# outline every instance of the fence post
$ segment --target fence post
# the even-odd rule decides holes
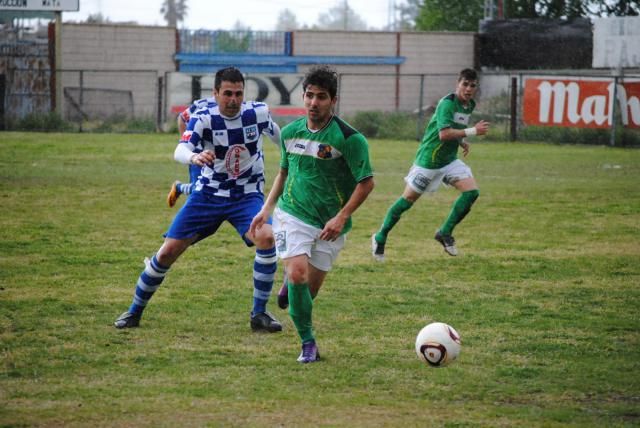
[[[84,70],[79,71],[79,113],[80,115],[79,132],[83,132],[83,120],[84,116],[83,103],[83,99],[84,93],[83,95],[84,79]]]
[[[517,82],[517,78],[512,76],[511,81],[511,88],[510,111],[510,141],[515,142],[517,139],[517,97],[518,93]]]
[[[54,43],[55,49],[55,69],[51,70],[56,73],[55,84],[56,85],[55,90],[56,113],[64,120],[64,105],[65,101],[64,97],[63,88],[62,72],[63,68],[62,59],[62,12],[55,12],[55,39]]]
[[[201,77],[203,76],[197,76],[193,75],[191,79],[191,90],[192,102],[201,98]]]
[[[616,126],[617,120],[616,122],[617,104],[618,104],[617,99],[617,95],[618,77],[614,76],[613,98],[612,102],[611,121],[611,128],[610,141],[609,145],[613,147],[615,146]]]
[[[424,91],[424,74],[420,74],[420,79],[419,104],[418,111],[417,121],[416,128],[416,141],[420,141],[422,134],[422,127],[424,115],[423,101]]]
[[[6,127],[5,122],[5,102],[6,74],[0,74],[0,130],[4,131]]]
[[[157,110],[156,127],[156,131],[159,132],[162,130],[162,117],[163,95],[163,76],[158,76],[157,83],[158,81],[157,92]]]

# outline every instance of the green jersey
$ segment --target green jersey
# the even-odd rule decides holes
[[[439,131],[446,128],[463,129],[469,127],[470,116],[475,107],[475,101],[471,99],[467,107],[463,106],[457,97],[455,93],[451,93],[440,100],[433,115],[430,120],[421,143],[418,149],[414,163],[421,167],[429,169],[438,169],[443,167],[454,161],[457,157],[458,148],[461,140],[455,140],[441,141],[439,137]]]
[[[338,213],[351,197],[357,183],[373,175],[368,152],[368,144],[365,137],[341,119],[334,115],[323,129],[312,133],[307,127],[307,118],[303,117],[284,127],[281,132],[281,168],[288,170],[288,175],[278,202],[279,208],[308,224],[322,229],[326,223]],[[351,218],[345,224],[342,233],[348,232],[351,228]]]

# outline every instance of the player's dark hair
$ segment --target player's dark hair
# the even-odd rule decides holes
[[[327,91],[332,99],[336,97],[338,86],[338,79],[337,72],[332,68],[326,65],[320,65],[318,66],[313,66],[306,74],[302,84],[303,92],[310,85],[317,86]]]
[[[471,81],[478,80],[478,76],[477,72],[473,69],[465,68],[467,69],[464,69],[459,73],[458,82],[465,80]]]
[[[226,81],[234,83],[241,82],[244,86],[245,82],[243,75],[238,68],[234,67],[229,67],[218,70],[215,75],[214,87],[217,92],[221,88],[222,81]]]

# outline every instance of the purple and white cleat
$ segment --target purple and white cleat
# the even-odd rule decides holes
[[[320,355],[315,341],[310,341],[302,344],[302,349],[301,353],[297,359],[297,361],[304,364],[316,362],[320,360]]]

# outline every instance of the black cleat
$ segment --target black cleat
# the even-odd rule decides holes
[[[445,252],[452,256],[457,256],[458,252],[455,243],[455,238],[451,235],[442,235],[440,231],[438,230],[433,238],[437,241],[444,247]]]
[[[251,316],[251,320],[250,322],[251,328],[254,332],[259,331],[272,333],[282,331],[282,325],[268,312],[263,312]]]
[[[114,323],[115,328],[119,329],[128,328],[138,327],[140,322],[141,314],[134,314],[127,311],[119,316]]]

